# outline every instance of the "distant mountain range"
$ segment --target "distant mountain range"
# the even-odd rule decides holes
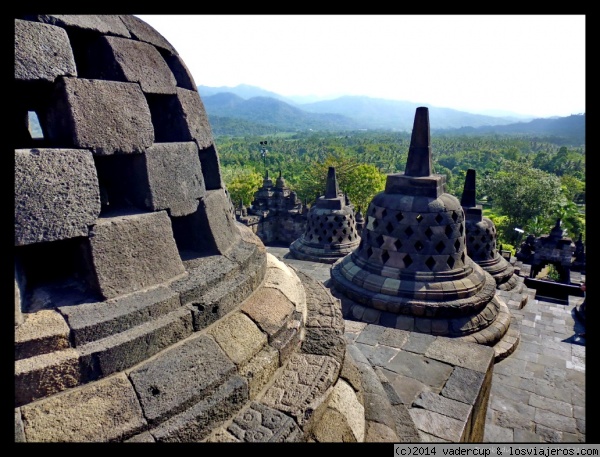
[[[430,127],[432,132],[441,131],[450,134],[521,134],[559,137],[570,143],[580,145],[585,144],[585,114],[551,118],[537,119],[515,115],[498,117],[471,113],[410,102],[373,98],[365,96],[343,96],[336,99],[299,103],[299,98],[286,97],[254,86],[241,85],[234,87],[219,87],[197,86],[215,134],[266,134],[278,132],[303,131],[389,130],[411,132],[416,108],[422,106],[429,106]]]

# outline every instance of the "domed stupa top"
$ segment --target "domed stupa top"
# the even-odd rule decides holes
[[[290,254],[299,259],[328,263],[332,263],[345,256],[358,246],[360,239],[356,226],[353,207],[346,196],[340,192],[334,167],[329,167],[326,184],[325,195],[318,198],[308,212],[306,229],[302,236],[290,244]]]

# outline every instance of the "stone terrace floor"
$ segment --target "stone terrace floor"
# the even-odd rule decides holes
[[[584,298],[571,296],[568,305],[530,298],[522,309],[510,309],[520,326],[521,339],[514,353],[495,364],[487,414],[484,438],[484,443],[511,443],[516,442],[539,443],[574,443],[586,441],[586,340],[577,335],[584,331],[584,326],[576,314],[575,308]],[[327,285],[331,265],[305,261],[289,258],[289,248],[267,246],[267,251],[279,259]]]

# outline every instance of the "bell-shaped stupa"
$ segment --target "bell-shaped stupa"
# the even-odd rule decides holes
[[[356,221],[353,207],[346,196],[340,192],[334,167],[329,167],[326,185],[325,195],[318,198],[308,212],[305,232],[290,245],[290,252],[296,259],[328,263],[333,263],[352,252],[358,246],[360,239],[356,226]]]
[[[475,169],[469,169],[465,178],[464,188],[461,200],[461,204],[465,213],[466,239],[468,256],[494,277],[497,289],[508,291],[524,289],[523,279],[514,274],[514,267],[497,251],[497,234],[495,224],[487,217],[483,216],[482,206],[476,204],[476,173]]]
[[[418,107],[416,112],[405,173],[388,174],[385,190],[374,197],[365,215],[366,221],[358,248],[332,266],[331,273],[332,285],[342,298],[344,317],[396,328],[441,336],[454,337],[495,347],[496,361],[511,353],[518,341],[516,331],[508,332],[511,321],[510,311],[504,301],[496,295],[496,281],[467,255],[464,212],[458,199],[445,192],[445,176],[432,173],[432,161],[428,107]]]

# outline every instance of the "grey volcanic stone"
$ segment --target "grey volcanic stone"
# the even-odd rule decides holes
[[[142,405],[145,417],[152,423],[156,423],[183,411],[199,401],[203,397],[211,394],[214,389],[235,372],[235,365],[227,357],[215,341],[210,336],[200,335],[187,340],[183,343],[164,352],[131,371],[129,375]]]
[[[186,124],[187,130],[190,136],[197,144],[202,153],[204,149],[213,146],[213,141],[212,132],[205,108],[197,90],[190,90],[177,88],[177,98],[180,104]]]
[[[145,213],[103,218],[98,219],[90,239],[92,259],[100,292],[107,299],[165,282],[183,274],[185,270],[176,247],[169,218],[164,211],[153,213]]]
[[[120,18],[130,32],[131,36],[141,41],[149,43],[166,50],[171,54],[178,54],[171,44],[150,25],[133,15],[121,15]]]
[[[46,242],[77,237],[88,236],[89,226],[94,224],[100,213],[100,198],[97,175],[92,155],[89,151],[68,149],[16,149],[15,154],[15,245],[19,246],[41,242]]]
[[[15,80],[30,81],[43,80],[52,83],[59,76],[77,76],[77,72],[73,54],[66,31],[62,28],[51,25],[15,19]]]
[[[134,326],[165,314],[176,309],[180,306],[179,295],[164,286],[140,291],[103,302],[87,303],[76,305],[59,307],[59,311],[68,321],[74,343],[76,347],[126,330]]]
[[[227,430],[242,442],[294,442],[303,441],[303,434],[301,430],[292,418],[277,410],[260,403],[252,402],[248,408],[241,412],[234,418],[232,423]]]
[[[154,211],[169,208],[171,216],[183,216],[193,213],[197,210],[200,198],[204,197],[206,191],[199,158],[197,145],[193,142],[183,143],[157,143],[147,149],[144,157],[149,186],[144,199],[145,206]]]
[[[136,394],[124,373],[64,393],[45,400],[21,407],[23,420],[27,424],[26,435],[28,442],[81,442],[120,441],[143,430],[146,425]]]
[[[63,147],[90,148],[94,154],[105,155],[120,153],[141,153],[154,142],[154,129],[148,104],[138,84],[122,82],[85,79],[62,78],[57,82],[48,111],[47,126],[48,140]]]
[[[125,37],[129,38],[130,34],[120,16],[116,15],[81,15],[70,14],[66,15],[41,15],[37,16],[39,21],[63,27],[68,29],[70,28],[96,32]]]
[[[475,405],[476,401],[483,390],[482,388],[484,384],[485,374],[480,372],[456,366],[441,392],[443,396],[471,405]]]
[[[243,404],[248,400],[248,389],[246,380],[237,375],[225,380],[211,391],[208,396],[183,412],[161,424],[151,431],[157,442],[197,442],[205,438],[211,433],[212,429],[220,425],[238,411]]]
[[[165,61],[157,49],[151,44],[120,37],[102,36],[86,49],[89,54],[89,79],[101,79],[126,82],[139,83],[143,93],[162,94],[176,94],[176,80]]]

